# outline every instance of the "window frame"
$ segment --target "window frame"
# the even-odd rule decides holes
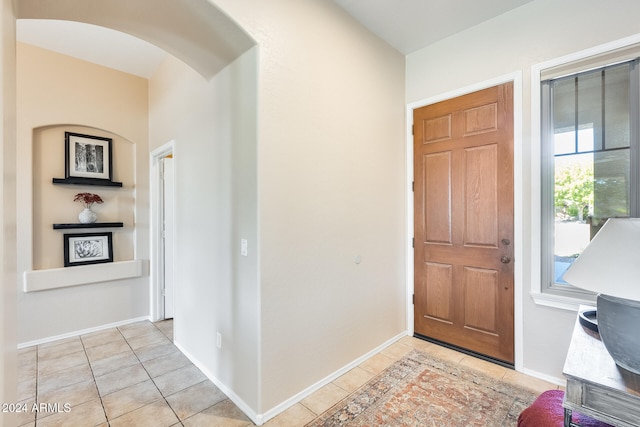
[[[554,253],[555,223],[554,204],[555,184],[554,180],[555,168],[555,155],[551,143],[553,139],[553,105],[551,100],[554,96],[552,87],[549,82],[555,79],[541,81],[541,168],[542,190],[541,198],[542,244],[542,291],[563,296],[583,298],[589,300],[593,298],[593,293],[581,289],[569,284],[561,285],[555,282],[554,264],[551,260]],[[605,65],[589,71],[605,71],[619,64],[629,64],[630,100],[629,108],[630,124],[630,138],[629,142],[630,158],[630,176],[629,213],[631,217],[638,217],[638,185],[637,178],[639,165],[638,160],[638,134],[633,130],[638,128],[638,121],[637,108],[640,97],[638,92],[639,70],[639,60],[635,59],[612,65]],[[605,147],[592,152],[602,152],[620,149]],[[574,77],[579,75],[583,72],[573,73],[565,77]],[[574,154],[581,154],[577,150]]]
[[[553,253],[553,228],[550,227],[554,219],[553,202],[554,182],[553,153],[544,148],[543,128],[550,131],[550,117],[543,117],[542,106],[549,94],[542,90],[543,80],[559,77],[563,74],[553,76],[554,71],[559,74],[563,70],[570,69],[569,75],[629,61],[631,56],[640,57],[640,34],[531,66],[531,130],[532,140],[531,153],[532,179],[531,230],[532,248],[531,288],[530,293],[536,304],[571,310],[576,310],[580,304],[595,304],[595,294],[574,287],[554,285],[552,262],[547,258],[543,258],[544,246]],[[640,211],[640,201],[638,195],[640,188],[640,149],[638,149],[640,126],[640,67],[636,65],[630,89],[636,96],[631,104],[631,127],[631,216],[637,216]],[[604,62],[598,63],[599,58],[603,58]],[[551,193],[551,197],[543,197]]]

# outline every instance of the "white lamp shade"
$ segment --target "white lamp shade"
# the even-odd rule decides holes
[[[594,292],[632,300],[640,301],[640,218],[613,219],[613,218],[608,220],[564,275],[564,280],[574,286]]]

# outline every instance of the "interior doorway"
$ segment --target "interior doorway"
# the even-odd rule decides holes
[[[151,299],[152,317],[155,321],[175,318],[174,303],[177,289],[174,277],[175,209],[175,182],[173,141],[152,152],[151,157],[151,185],[152,267],[152,292]]]

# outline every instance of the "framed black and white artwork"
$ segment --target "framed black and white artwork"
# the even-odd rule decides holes
[[[64,234],[64,267],[113,262],[112,232],[101,232],[98,233]]]
[[[77,178],[105,180],[112,181],[112,139],[108,138],[69,132],[65,132],[65,162],[66,178]]]

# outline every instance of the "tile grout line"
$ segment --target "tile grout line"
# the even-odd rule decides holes
[[[171,405],[169,403],[166,398],[162,392],[158,387],[156,383],[142,361],[139,359],[138,355],[135,351],[130,345],[126,337],[125,336],[125,340],[129,346],[132,350],[136,358],[149,377],[152,382],[160,394],[162,398],[175,416],[181,426],[182,425],[182,421]],[[169,340],[172,345],[174,345],[172,340],[167,337],[166,334],[155,325],[154,322],[149,322],[160,332]]]
[[[125,342],[137,361],[146,373],[161,397],[142,406],[146,406],[154,402],[159,402],[161,398],[171,410],[178,421],[176,425],[182,425],[183,422],[162,392],[143,363],[138,354],[132,347],[128,339],[124,334],[120,327],[114,327],[113,329],[117,330],[118,334]],[[92,361],[89,356],[85,341],[82,335],[78,335],[78,339],[82,347],[82,351],[90,368],[92,382],[97,392],[107,425],[111,425],[114,419],[109,419],[106,409],[104,397],[110,394],[102,396],[97,384],[97,379]],[[37,402],[40,397],[38,387],[41,381],[39,373],[40,350],[39,346],[35,346],[34,351],[35,359],[34,363],[35,367],[35,382],[34,401]],[[172,338],[168,335],[153,322],[149,322],[154,326],[154,332],[160,332],[165,339],[174,346]],[[33,418],[34,426],[38,425],[43,418],[38,419],[37,413]],[[141,408],[137,408],[119,415],[118,418]],[[139,334],[128,338],[133,338],[146,335],[146,333]],[[103,341],[100,345],[104,345]]]
[[[98,387],[97,384],[96,378],[92,364],[86,349],[84,341],[81,336],[79,336],[83,349],[87,358],[87,362],[89,366],[91,373],[98,397],[100,399],[100,403],[104,413],[107,424],[110,425],[109,419],[107,415],[102,396]]]
[[[155,382],[145,367],[143,363],[139,358],[137,353],[131,346],[128,340],[123,333],[119,326],[113,329],[117,330],[120,335],[125,342],[140,365],[145,371],[156,388],[169,407],[173,410],[164,397],[162,393],[158,388]],[[111,426],[111,422],[115,419],[123,416],[136,410],[141,408],[137,408],[128,412],[121,414],[117,417],[113,419],[109,419],[104,406],[103,396],[100,393],[92,366],[82,340],[81,339],[83,347],[85,350],[94,381],[105,415],[105,419],[107,420],[107,424]],[[158,330],[160,330],[151,321],[150,323]],[[122,391],[120,390],[116,390],[112,392]],[[127,387],[129,387],[137,384],[134,384]],[[112,393],[108,393],[106,396]],[[176,414],[176,418],[179,419]],[[143,407],[147,405],[143,405]]]
[[[178,420],[178,424],[182,425],[182,421],[173,408],[169,403],[163,393],[161,392],[156,383],[142,361],[140,360],[138,355],[134,349],[131,346],[128,340],[122,333],[118,327],[118,330],[121,334],[127,344],[142,367],[149,377],[154,386],[158,391],[161,397],[161,398],[148,403],[149,404],[160,400],[164,400],[167,405],[175,415],[177,420]],[[161,332],[164,337],[173,345],[173,341],[159,328],[153,322],[149,323],[154,326],[157,331]],[[125,415],[124,413],[119,416]],[[139,407],[135,410],[140,409]],[[129,413],[134,411],[130,411]]]
[[[114,327],[118,332],[129,348],[130,349],[140,365],[145,371],[156,388],[157,390],[157,387],[140,359],[135,351],[131,346],[128,340],[124,335],[119,327]],[[111,421],[114,420],[109,418],[104,407],[103,398],[97,385],[97,382],[93,373],[93,369],[91,366],[91,362],[89,362],[91,371],[94,376],[94,380],[103,409],[105,413],[105,417],[108,425],[111,425]],[[121,414],[117,418],[123,416],[136,410],[135,408],[134,410]],[[116,390],[112,392],[117,392],[122,390]],[[130,387],[137,384],[127,386]],[[112,393],[105,394],[107,396]],[[84,342],[83,345],[84,348]],[[87,357],[88,359],[88,354]]]

